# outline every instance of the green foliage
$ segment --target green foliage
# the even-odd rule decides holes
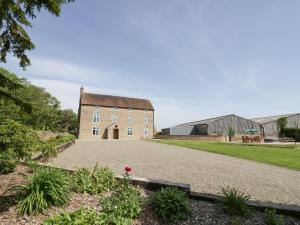
[[[39,213],[52,206],[58,206],[66,204],[69,200],[70,196],[70,182],[68,174],[56,169],[50,168],[39,168],[30,176],[26,177],[25,183],[17,186],[16,190],[20,191],[22,196],[22,200],[17,204],[17,210],[19,214],[26,214],[30,215]]]
[[[233,138],[235,134],[235,130],[231,127],[230,126],[227,132],[228,137],[229,135],[229,140],[231,143],[232,136]]]
[[[76,192],[94,194],[100,194],[109,191],[114,187],[115,181],[114,175],[112,171],[108,168],[107,167],[103,168],[100,168],[96,165],[91,173],[87,168],[81,168],[76,171],[73,176],[73,187]]]
[[[284,128],[280,130],[280,136],[282,137],[293,138],[295,141],[300,142],[300,129],[298,128]]]
[[[287,117],[282,117],[278,119],[277,123],[280,130],[286,128],[287,126]]]
[[[16,159],[25,159],[30,157],[33,153],[38,151],[42,144],[42,142],[34,130],[26,126],[12,120],[8,119],[4,119],[4,120],[0,122],[0,153],[7,152],[13,153]]]
[[[19,88],[10,90],[7,87],[0,89],[7,92],[13,97],[18,99],[23,102],[30,104],[31,109],[31,113],[24,113],[22,108],[18,107],[22,103],[14,104],[17,102],[10,101],[0,98],[0,119],[10,118],[23,124],[28,125],[37,130],[51,130],[57,132],[71,132],[76,135],[77,129],[77,115],[71,110],[60,110],[60,102],[43,88],[33,85],[24,78],[19,78],[14,74],[0,67],[0,72],[5,75],[6,78],[21,86],[23,88]]]
[[[130,185],[125,181],[118,186],[113,192],[111,197],[109,197],[102,199],[101,204],[103,211],[107,224],[126,225],[131,224],[133,220],[139,216],[141,212],[141,199],[139,191],[131,185]]]
[[[274,209],[266,209],[265,214],[265,221],[267,225],[283,225],[284,223],[284,219],[283,215],[276,215],[276,210]]]
[[[58,215],[51,218],[45,220],[42,224],[43,225],[109,225],[107,224],[105,215],[96,212],[96,210],[92,209],[84,208],[79,209],[73,212],[65,212],[61,213]]]
[[[154,194],[150,201],[150,203],[153,209],[164,221],[173,222],[177,222],[180,220],[186,219],[188,217],[189,213],[189,200],[185,192],[182,191],[177,188],[169,187],[162,189]]]
[[[5,174],[13,172],[16,166],[16,162],[17,163],[15,159],[12,155],[6,152],[2,153],[0,153],[0,174]]]
[[[248,205],[247,207],[247,202],[250,198],[250,196],[246,195],[245,194],[238,191],[234,188],[226,187],[227,188],[222,188],[222,192],[224,196],[221,198],[219,202],[224,211],[230,215],[236,215],[243,216],[247,214],[249,210]]]
[[[73,0],[48,0],[40,1],[24,0],[20,1],[10,0],[6,0],[4,1],[0,1],[0,32],[1,30],[0,39],[0,62],[6,62],[7,53],[11,53],[20,60],[20,66],[24,68],[30,64],[30,60],[26,54],[26,51],[30,51],[35,47],[26,31],[25,31],[24,27],[31,27],[32,25],[29,20],[36,18],[36,13],[44,9],[58,17],[61,11],[61,6],[66,3]]]

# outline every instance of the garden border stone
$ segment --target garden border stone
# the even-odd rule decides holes
[[[75,140],[65,143],[62,144],[56,147],[56,152],[59,153],[63,152],[65,150],[71,146],[75,144]],[[43,153],[41,153],[33,157],[33,160],[42,161],[46,161],[50,158],[45,156],[44,157]]]

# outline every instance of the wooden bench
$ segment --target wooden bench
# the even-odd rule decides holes
[[[280,138],[279,141],[282,142],[294,142],[297,143],[295,142],[297,141],[292,138]]]

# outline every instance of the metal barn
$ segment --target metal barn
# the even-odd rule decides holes
[[[274,116],[258,118],[251,119],[254,121],[262,125],[264,132],[264,137],[265,139],[274,140],[278,140],[279,138],[279,134],[280,130],[278,126],[278,119],[283,118],[287,118],[287,128],[300,128],[300,113],[296,113],[298,114],[290,114]]]
[[[252,129],[257,131],[257,134],[261,134],[261,126],[259,123],[232,114],[229,115],[203,120],[182,124],[169,128],[163,129],[162,132],[165,135],[203,135],[216,136],[227,135],[228,131],[230,127],[234,130],[236,135],[244,134],[246,130]]]

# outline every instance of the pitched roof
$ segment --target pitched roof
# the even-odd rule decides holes
[[[154,110],[153,106],[150,100],[144,99],[133,98],[117,96],[107,95],[96,94],[84,92],[81,95],[80,101],[80,105],[95,105],[111,107],[128,108],[139,109]]]
[[[187,126],[193,126],[203,124],[207,124],[211,122],[215,122],[214,121],[222,119],[228,116],[235,116],[234,114],[230,114],[230,115],[221,116],[207,119],[196,121],[185,123],[177,125],[174,127]]]
[[[288,114],[282,115],[272,116],[264,117],[250,119],[253,121],[261,124],[271,123],[270,122],[276,121],[281,118],[284,117],[290,117],[298,114],[296,113],[292,114]]]

